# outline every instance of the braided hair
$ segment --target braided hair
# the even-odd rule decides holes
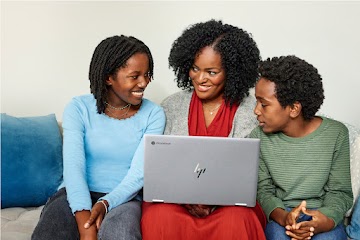
[[[323,102],[324,98],[324,93],[322,81],[322,78],[318,71],[314,66],[299,58],[293,55],[284,56],[269,58],[260,63],[259,72],[260,72],[260,76],[274,83],[275,85],[275,92],[277,99],[282,107],[290,106],[297,101],[301,103],[302,107],[302,115],[305,120],[309,120],[313,118]]]
[[[221,57],[222,66],[225,71],[225,78],[224,99],[232,104],[241,102],[245,96],[249,96],[249,89],[254,86],[258,78],[258,65],[260,61],[260,52],[255,42],[250,34],[240,28],[217,21],[213,19],[209,21],[195,24],[186,29],[178,39],[173,42],[169,57],[169,65],[173,70],[177,78],[175,80],[179,88],[189,90],[194,89],[190,78],[189,80],[189,71],[193,64],[196,57],[201,49],[208,46],[212,47],[215,51],[219,53]]]
[[[90,89],[96,100],[97,110],[99,114],[104,113],[106,107],[105,103],[109,86],[106,84],[106,80],[111,76],[116,76],[116,75],[120,67],[125,67],[128,59],[136,53],[143,53],[147,54],[149,61],[149,76],[151,80],[153,77],[153,59],[149,48],[141,41],[134,37],[121,35],[122,36],[115,36],[109,37],[101,41],[97,47],[96,47],[91,60],[89,71]]]

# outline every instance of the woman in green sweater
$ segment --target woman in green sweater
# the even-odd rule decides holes
[[[294,56],[285,56],[268,59],[260,64],[260,78],[256,85],[255,92],[257,104],[254,110],[260,125],[252,131],[251,137],[261,139],[261,148],[258,190],[258,200],[268,218],[269,222],[266,228],[266,238],[279,240],[286,239],[311,239],[315,240],[334,239],[338,240],[347,239],[342,220],[347,210],[351,207],[353,199],[351,184],[349,162],[349,138],[347,128],[340,122],[315,115],[323,102],[324,97],[321,77],[316,69],[305,61]]]

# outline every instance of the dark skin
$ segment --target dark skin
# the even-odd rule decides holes
[[[90,226],[92,227],[86,228],[84,227],[85,223],[89,218],[91,214],[91,212],[89,211],[84,211],[79,211],[75,213],[75,218],[78,226],[78,230],[80,235],[80,240],[92,240],[97,239],[97,230],[95,225]]]
[[[75,212],[75,218],[77,223],[80,236],[80,240],[97,240],[97,233],[105,216],[106,212],[105,206],[102,203],[98,202],[92,207],[91,211],[86,210],[80,211]],[[104,202],[107,206],[108,208],[108,204],[106,200],[105,199]]]
[[[130,103],[131,107],[118,110],[114,110],[107,106],[105,113],[112,118],[121,119],[128,118],[136,114],[140,107],[144,91],[150,81],[148,73],[149,71],[149,60],[147,55],[143,53],[136,53],[127,60],[125,67],[121,67],[114,76],[109,76],[105,83],[109,86],[108,98],[107,100],[110,105],[119,108],[123,107]],[[98,202],[92,207],[91,211],[80,211],[75,213],[77,223],[80,235],[80,240],[97,240],[97,233],[105,216],[106,212],[105,206],[102,203]],[[108,202],[105,199],[104,202],[108,209],[109,205]]]
[[[123,119],[128,118],[136,114],[140,107],[144,91],[150,81],[149,74],[149,61],[148,56],[144,53],[136,53],[127,60],[126,65],[118,70],[115,75],[109,77],[105,80],[109,89],[107,98],[107,102],[112,106],[119,108],[121,108],[130,103],[129,108],[126,108],[119,110],[110,109],[109,105],[106,109],[105,113],[110,117],[118,119]],[[105,206],[101,202],[98,202],[92,207],[91,211],[86,210],[74,212],[80,236],[80,240],[97,240],[97,233],[105,216],[106,212]],[[109,205],[108,202],[105,199],[104,202],[108,209]]]
[[[225,78],[226,74],[222,66],[221,55],[209,46],[200,50],[189,73],[195,92],[202,102],[206,128],[210,125],[215,117],[223,100],[223,93],[226,79]],[[184,207],[194,216],[199,218],[208,216],[211,213],[214,206],[210,205],[190,204],[185,204]],[[214,114],[210,114],[211,111]]]
[[[306,201],[302,201],[300,205],[294,208],[289,212],[288,212],[281,208],[277,208],[270,214],[270,218],[286,228],[286,233],[292,240],[299,239],[311,239],[311,237],[318,233],[330,231],[334,226],[334,221],[323,214],[317,210],[306,210]],[[301,213],[308,215],[313,217],[311,221],[305,221],[298,223],[296,221]]]
[[[320,125],[322,121],[321,118],[315,117],[310,120],[305,120],[302,115],[302,106],[300,102],[295,102],[294,104],[284,107],[282,107],[276,97],[275,90],[275,84],[265,78],[261,78],[256,85],[255,92],[257,104],[253,112],[256,114],[264,132],[268,133],[281,131],[286,135],[292,137],[303,137],[315,131]],[[333,228],[335,224],[333,220],[329,218],[317,210],[306,210],[306,201],[304,201],[289,212],[279,208],[274,209],[270,214],[270,218],[282,226],[286,228],[286,233],[292,240],[299,239],[311,239],[312,236],[318,233],[329,231]],[[312,216],[312,220],[298,223],[296,221],[301,213]]]
[[[200,218],[208,216],[211,213],[214,206],[210,205],[192,204],[184,204],[183,206],[187,209],[189,213],[196,217]]]

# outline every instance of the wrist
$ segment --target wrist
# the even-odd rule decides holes
[[[109,205],[107,201],[108,200],[101,199],[103,200],[99,200],[96,202],[102,204],[105,209],[105,214],[109,213],[108,212],[108,209]]]
[[[288,212],[281,208],[277,208],[273,210],[270,215],[270,218],[276,222],[280,225],[284,227],[286,226],[286,221],[288,213]]]

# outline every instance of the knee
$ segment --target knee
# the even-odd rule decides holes
[[[130,217],[129,219],[130,213],[126,218],[123,216],[116,216],[112,218],[108,218],[104,220],[98,233],[98,239],[101,240],[111,240],[115,239],[124,240],[139,240],[141,239],[140,220],[141,219],[134,217]]]
[[[140,222],[141,214],[140,203],[127,203],[115,208],[108,213],[104,219],[99,232],[98,236],[100,240],[122,239],[126,240],[141,239]]]
[[[266,226],[265,232],[266,238],[268,240],[289,240],[290,238],[286,235],[285,230],[286,229],[274,221],[270,221]]]
[[[116,227],[129,225],[129,226],[138,225],[140,221],[141,215],[141,210],[140,205],[132,204],[128,203],[123,206],[122,205],[110,211],[106,216],[103,222],[103,224],[108,225],[108,227],[111,227],[116,228]]]
[[[317,240],[325,240],[329,239],[344,240],[348,240],[344,225],[343,224],[339,224],[337,227],[328,232],[325,232],[317,234],[312,237],[312,239]],[[353,238],[356,239],[358,238]]]

